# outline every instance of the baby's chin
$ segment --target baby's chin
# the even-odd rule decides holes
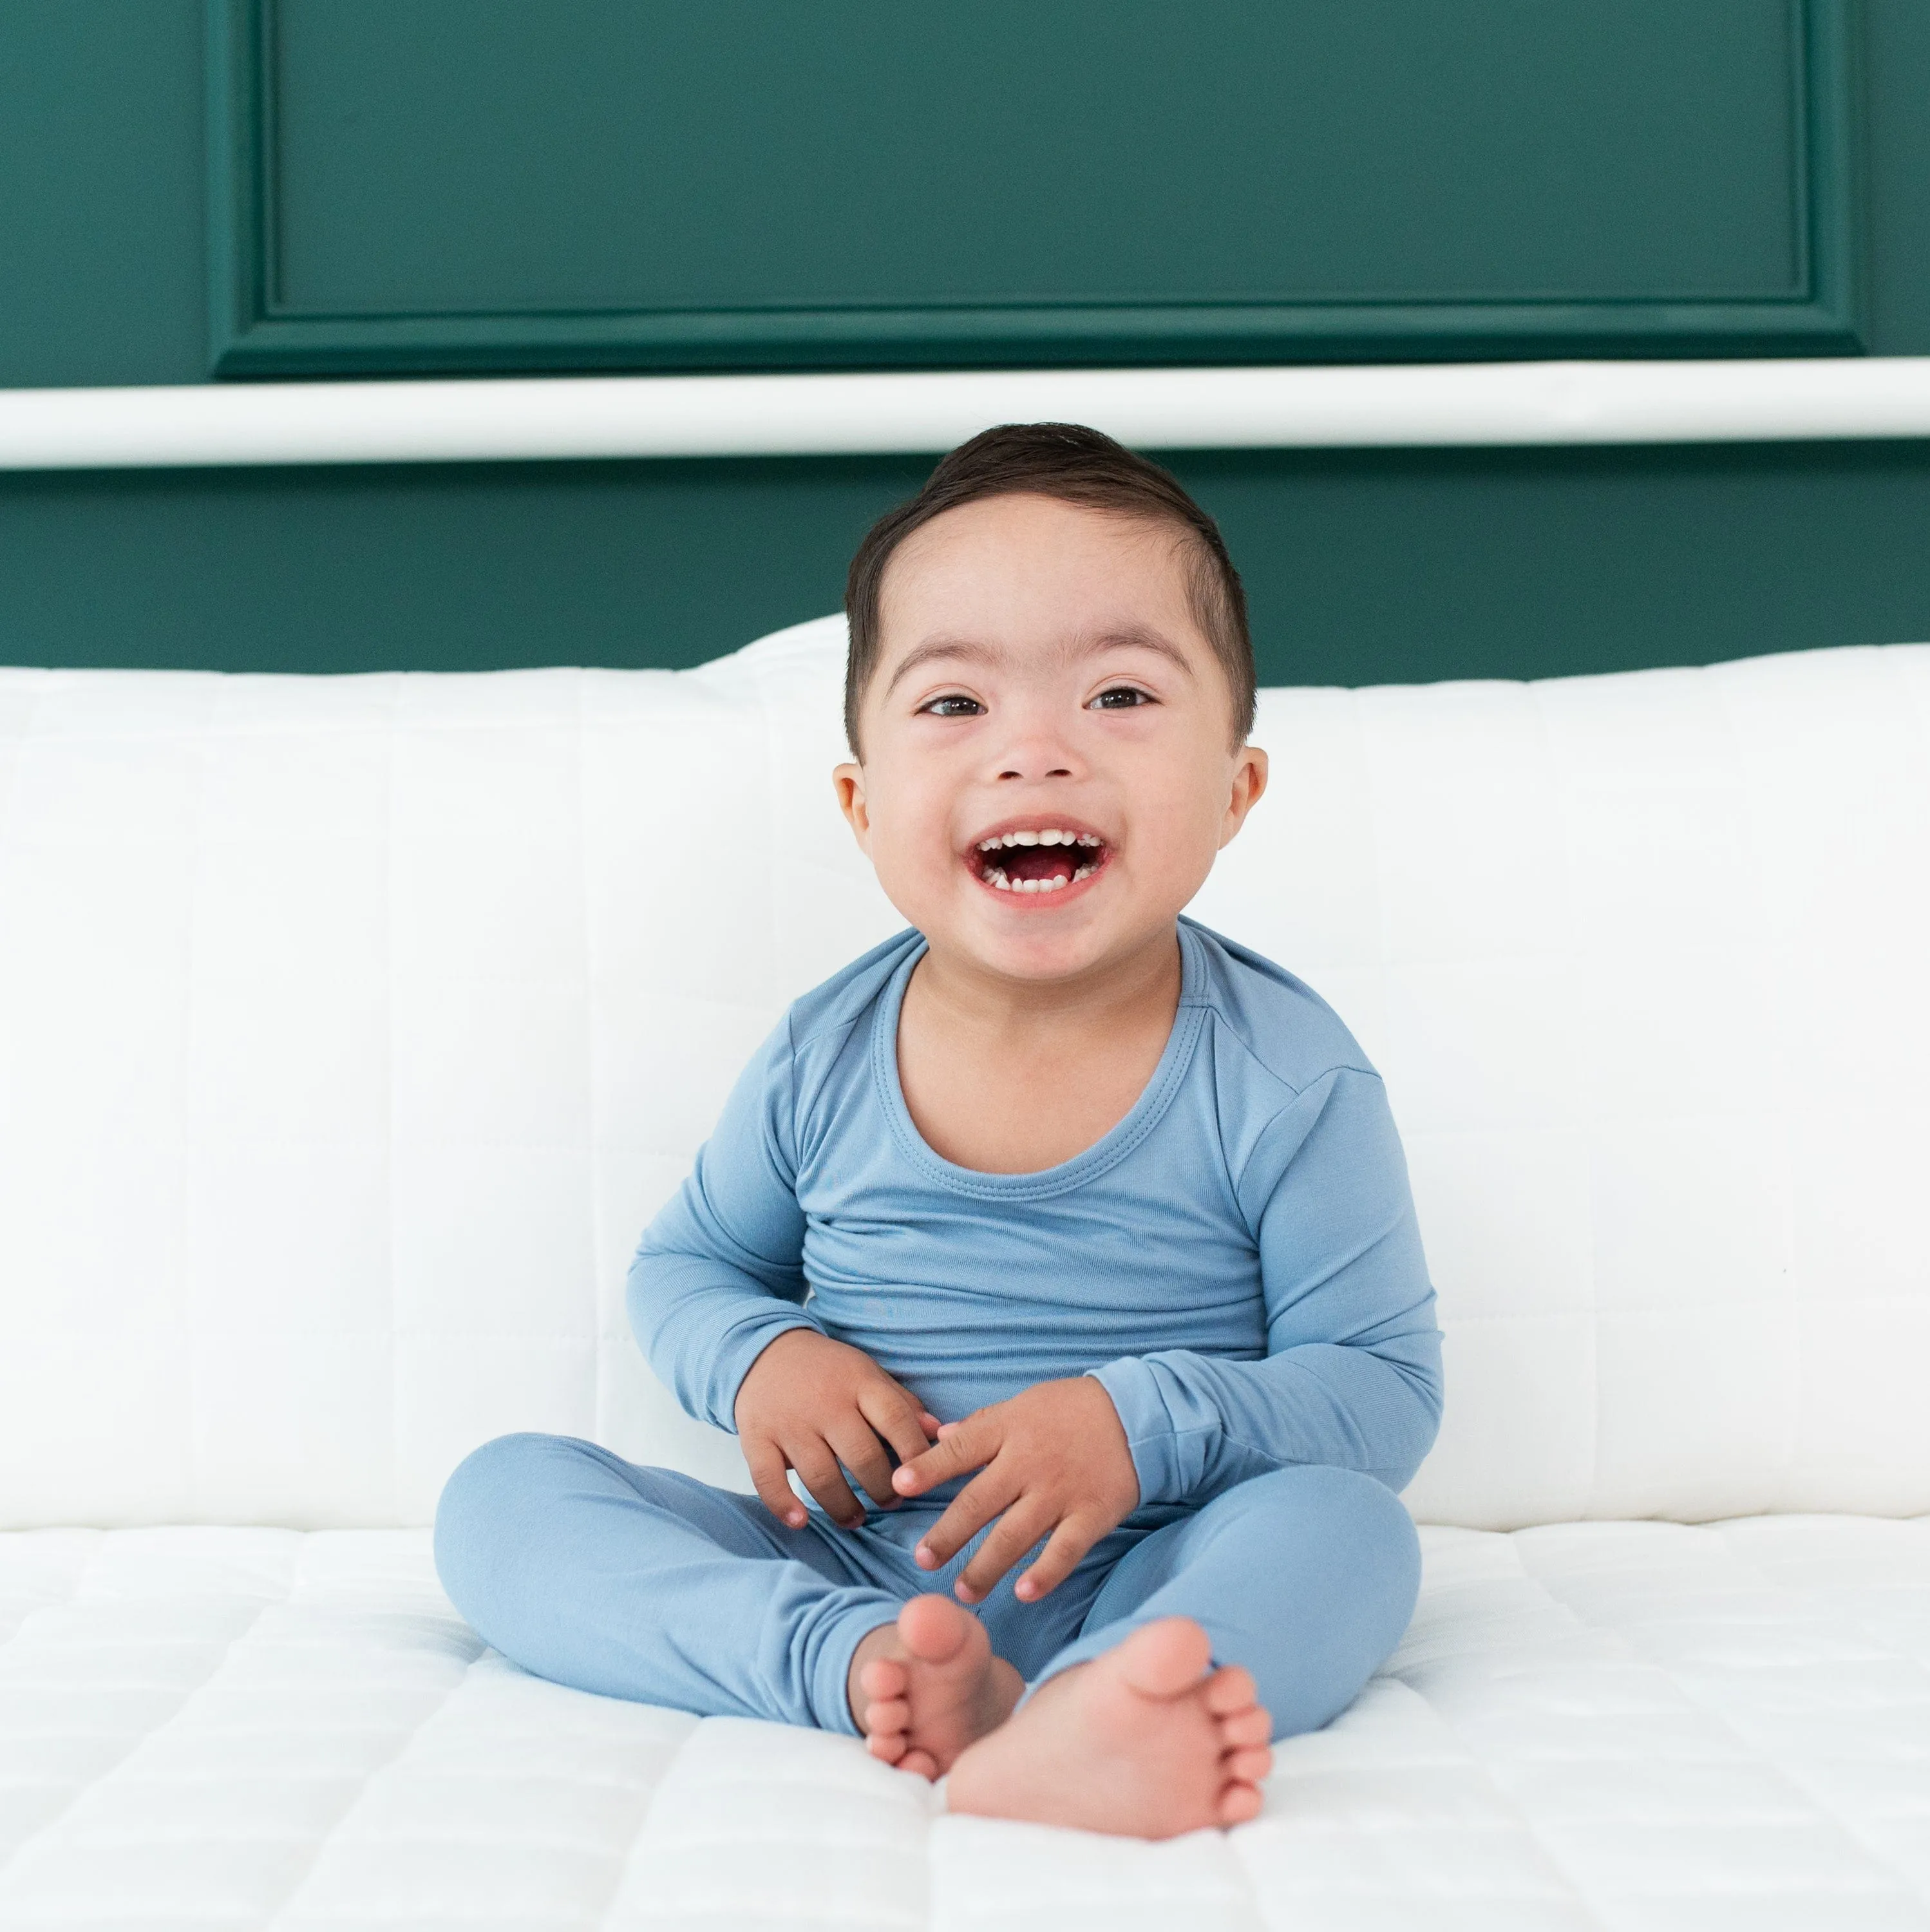
[[[923,934],[935,956],[951,964],[991,976],[1046,986],[1073,980],[1112,964],[1171,933],[1178,908],[1145,903],[1141,895],[1128,892],[1123,878],[1104,881],[1105,890],[1060,901],[1040,896],[1011,903],[1003,893],[989,904],[986,889],[973,880],[962,890],[929,892],[916,912],[899,901],[899,908]]]

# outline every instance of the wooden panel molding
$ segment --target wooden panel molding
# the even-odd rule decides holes
[[[965,0],[929,10],[869,0],[715,0],[689,8],[585,0],[208,0],[211,366],[224,377],[574,370],[782,370],[1839,354],[1859,351],[1856,0]]]

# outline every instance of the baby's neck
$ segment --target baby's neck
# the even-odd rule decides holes
[[[1010,1041],[1015,1035],[1088,1034],[1100,1039],[1156,1017],[1163,1029],[1169,1028],[1177,1006],[1182,975],[1178,940],[1175,926],[1154,935],[1128,954],[1098,963],[1073,978],[1034,981],[992,971],[968,957],[929,941],[915,969],[907,993],[949,1028]]]
[[[1037,984],[992,975],[935,950],[923,956],[908,985],[899,1020],[897,1050],[901,1088],[914,1124],[933,1150],[956,1165],[993,1173],[1034,1173],[1071,1160],[1100,1139],[1130,1112],[1157,1067],[1171,1033],[1182,980],[1176,930],[1076,980]]]

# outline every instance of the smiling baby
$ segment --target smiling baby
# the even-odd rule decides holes
[[[851,566],[845,724],[853,758],[833,778],[851,828],[908,927],[796,1001],[741,1076],[686,1183],[644,1233],[628,1280],[630,1317],[649,1360],[688,1412],[740,1436],[755,1498],[626,1461],[581,1438],[524,1432],[485,1443],[454,1472],[438,1506],[434,1554],[450,1598],[486,1640],[532,1672],[608,1695],[861,1735],[876,1756],[944,1786],[950,1809],[1157,1838],[1256,1816],[1274,1738],[1320,1726],[1348,1706],[1405,1630],[1418,1588],[1418,1539],[1397,1496],[1434,1440],[1440,1412],[1439,1333],[1400,1147],[1379,1078],[1340,1018],[1292,974],[1182,914],[1265,787],[1243,592],[1216,526],[1169,474],[1091,429],[1038,424],[989,430],[945,458],[920,494],[872,529]]]

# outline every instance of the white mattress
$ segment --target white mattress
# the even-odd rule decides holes
[[[1930,1928],[1930,1520],[1784,1516],[1712,1524],[1592,1523],[1499,1534],[1426,1529],[1427,1583],[1407,1640],[1354,1708],[1324,1732],[1283,1744],[1261,1820],[1159,1846],[944,1816],[930,1787],[872,1762],[854,1741],[735,1720],[707,1720],[575,1691],[528,1676],[480,1644],[440,1592],[425,1529],[311,1532],[234,1527],[31,1530],[0,1535],[0,1926],[572,1928],[578,1927],[1182,1928],[1184,1932],[1631,1928],[1856,1932]]]

